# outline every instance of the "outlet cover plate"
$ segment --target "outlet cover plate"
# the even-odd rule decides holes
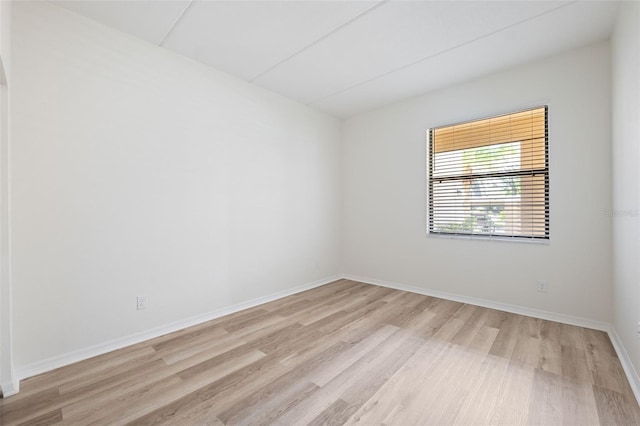
[[[136,300],[137,302],[137,310],[142,310],[147,308],[148,306],[148,297],[146,296],[137,296]]]

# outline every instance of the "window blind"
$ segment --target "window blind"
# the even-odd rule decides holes
[[[428,134],[428,232],[438,234],[472,235],[540,239],[549,239],[548,106],[536,108],[484,119],[429,129]]]

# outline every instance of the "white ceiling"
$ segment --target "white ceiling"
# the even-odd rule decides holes
[[[613,28],[618,6],[616,1],[406,1],[400,0],[370,1],[290,0],[286,1],[128,0],[73,1],[53,0],[57,4],[112,27],[184,55],[283,95],[318,108],[338,117],[346,117],[418,94],[508,67],[608,38]]]

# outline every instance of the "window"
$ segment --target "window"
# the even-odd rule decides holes
[[[548,110],[545,106],[528,110],[470,122],[429,129],[428,134],[428,232],[433,234],[462,235],[535,239],[549,239]]]

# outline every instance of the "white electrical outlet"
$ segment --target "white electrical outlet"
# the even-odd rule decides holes
[[[548,288],[548,284],[547,281],[543,280],[538,280],[537,285],[537,291],[544,293],[546,293]]]
[[[638,321],[637,326],[637,338],[640,339],[640,321]]]
[[[146,309],[148,306],[148,297],[146,296],[137,296],[136,300],[137,302],[137,310],[139,310]]]

